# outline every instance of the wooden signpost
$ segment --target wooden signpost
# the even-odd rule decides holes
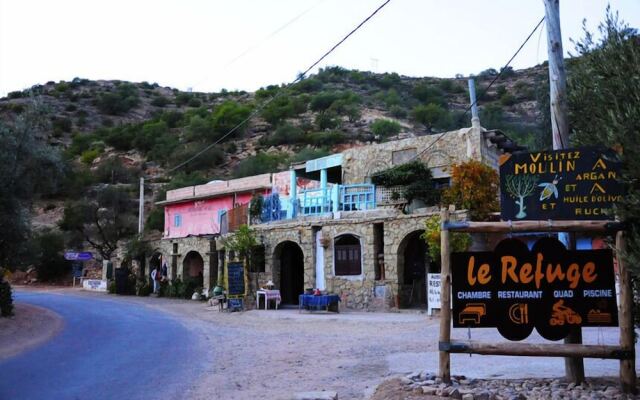
[[[627,393],[636,393],[636,382],[633,322],[631,313],[632,295],[628,270],[621,257],[625,247],[621,224],[609,221],[536,221],[478,222],[450,222],[448,210],[442,209],[441,214],[442,226],[441,230],[442,292],[441,300],[442,304],[439,348],[440,352],[439,376],[446,382],[450,382],[450,353],[460,353],[494,355],[595,358],[620,359],[620,377],[622,389]],[[497,343],[483,343],[468,341],[451,341],[450,332],[452,321],[450,304],[451,282],[451,256],[449,244],[449,232],[496,232],[501,233],[524,232],[542,232],[552,232],[580,231],[616,235],[617,262],[620,287],[620,302],[618,316],[618,325],[620,329],[620,346],[607,345],[561,344]],[[488,310],[479,306],[468,310],[468,318],[479,317]],[[614,319],[610,312],[611,321],[604,323],[602,318],[591,319],[594,325],[611,324]],[[581,286],[581,290],[607,290],[608,282],[601,282],[603,286],[593,289]],[[487,279],[491,271],[491,266],[483,272],[483,279]],[[523,267],[513,269],[515,276],[520,277]],[[462,267],[464,273],[468,271],[468,265],[455,265],[454,268]],[[523,318],[523,309],[513,314],[519,318]],[[461,315],[454,308],[454,317],[459,319]],[[593,293],[601,296],[602,291]],[[582,272],[579,279],[585,278]],[[589,274],[588,281],[594,275]],[[594,266],[594,274],[598,268]]]

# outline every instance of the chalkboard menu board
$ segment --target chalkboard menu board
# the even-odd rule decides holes
[[[244,264],[241,262],[229,262],[227,265],[227,296],[245,296],[245,283]]]

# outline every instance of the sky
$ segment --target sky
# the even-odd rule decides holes
[[[382,0],[28,0],[0,0],[0,95],[50,81],[71,80],[75,78],[145,81],[184,90],[211,92],[223,89],[252,91],[264,86],[291,82],[381,4]],[[322,63],[318,67],[334,65],[366,71],[393,72],[410,76],[452,77],[458,74],[476,74],[488,68],[499,68],[506,63],[544,14],[543,0],[393,0]],[[609,3],[631,27],[640,28],[640,0],[560,0],[560,15],[564,49],[566,53],[574,49],[571,40],[582,38],[582,21],[586,18],[588,30],[595,31]],[[516,69],[533,66],[547,60],[546,30],[539,30],[511,65]]]

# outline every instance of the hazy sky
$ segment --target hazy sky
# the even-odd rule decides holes
[[[70,80],[74,77],[156,82],[162,85],[197,91],[217,91],[222,88],[252,90],[263,86],[291,81],[384,1],[382,0],[32,0],[0,0],[0,95],[49,81]],[[404,75],[450,77],[457,73],[470,74],[492,67],[497,69],[506,62],[544,14],[543,0],[394,0],[321,65],[336,65],[363,70],[397,72]],[[561,0],[561,21],[565,52],[573,49],[569,39],[581,37],[581,21],[585,18],[592,31],[603,18],[607,0]],[[546,60],[546,31],[533,37],[512,65],[516,68],[530,67]],[[633,27],[640,27],[640,0],[610,0],[610,5]]]

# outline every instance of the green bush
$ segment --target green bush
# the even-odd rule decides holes
[[[305,138],[304,132],[300,128],[287,123],[285,123],[277,128],[273,134],[269,135],[265,135],[260,139],[260,143],[266,146],[276,146],[286,144],[296,144],[303,143]]]
[[[316,78],[308,78],[299,82],[292,87],[294,91],[306,93],[317,92],[323,89],[323,85],[322,81]]]
[[[326,112],[318,113],[315,118],[314,122],[317,129],[320,130],[329,130],[339,128],[341,124],[341,120],[337,114],[331,111]]]
[[[133,183],[137,181],[136,176],[137,174],[135,170],[124,165],[119,157],[112,157],[100,163],[94,173],[95,182],[115,184],[118,183]]]
[[[81,161],[85,164],[90,164],[99,156],[100,152],[98,149],[89,149],[91,150],[86,150],[82,152],[81,157]]]
[[[170,129],[171,128],[175,128],[181,126],[184,122],[182,113],[178,111],[168,111],[170,112],[165,112],[160,115],[160,119],[164,121]]]
[[[150,295],[152,291],[152,288],[146,281],[142,280],[138,280],[136,283],[136,295],[139,296],[145,297]]]
[[[515,104],[516,103],[516,99],[512,94],[508,93],[504,93],[500,98],[500,103],[505,106],[510,106]]]
[[[183,167],[184,171],[188,173],[190,172],[209,169],[219,166],[224,159],[224,152],[220,147],[214,146],[187,164]],[[175,165],[185,160],[190,158],[203,150],[205,144],[194,142],[193,143],[189,143],[174,150],[169,161]]]
[[[442,92],[438,87],[422,82],[414,87],[412,91],[412,95],[422,103],[432,103],[438,105],[442,107],[446,107],[446,102],[443,96]]]
[[[439,193],[434,187],[430,170],[426,165],[419,161],[413,161],[407,163],[392,167],[374,174],[371,179],[372,183],[382,186],[389,187],[401,186],[403,189],[402,195],[409,202],[415,199],[421,200],[430,205],[436,204],[439,199]]]
[[[258,89],[255,93],[255,97],[258,99],[264,99],[273,97],[279,92],[280,88],[278,85],[270,85],[265,88],[262,88]]]
[[[318,147],[322,147],[326,146],[329,147],[338,144],[346,142],[346,136],[344,133],[337,131],[325,131],[323,132],[317,132],[311,133],[307,135],[307,142],[312,145]]]
[[[318,149],[310,147],[306,147],[296,153],[290,160],[291,164],[292,163],[304,162],[310,160],[327,156],[331,154],[330,152],[324,149]]]
[[[0,278],[0,316],[4,317],[8,317],[13,315],[13,302],[11,285],[5,281]]]
[[[446,129],[450,127],[451,123],[451,115],[444,108],[437,104],[433,103],[428,103],[430,104],[416,106],[412,111],[411,115],[414,120],[415,121],[423,125],[430,130],[437,129]]]
[[[308,95],[298,96],[291,96],[281,95],[266,106],[262,111],[261,116],[272,125],[276,125],[287,118],[291,118],[303,113],[307,110]]]
[[[406,118],[407,116],[407,110],[399,105],[395,105],[391,107],[389,111],[392,116],[396,118]]]
[[[339,93],[334,91],[322,91],[315,95],[311,98],[309,106],[312,111],[319,112],[323,112],[329,109],[334,102],[340,98]]]
[[[259,153],[254,156],[243,159],[236,167],[234,171],[234,177],[238,178],[256,175],[276,171],[287,162],[287,156],[279,153],[271,154],[273,153]]]
[[[115,280],[111,280],[108,285],[108,292],[111,294],[115,294],[116,292],[116,285]]]
[[[72,128],[72,122],[69,118],[63,117],[56,117],[52,118],[52,127],[55,133],[56,132],[71,132]]]
[[[169,105],[169,101],[166,97],[158,95],[159,96],[155,96],[150,103],[152,105],[158,107],[165,107],[168,103]]]
[[[143,124],[140,129],[136,129],[136,134],[131,144],[136,148],[144,152],[150,151],[153,147],[158,139],[164,136],[168,133],[168,127],[166,123],[160,120],[161,121],[149,121]]]
[[[221,135],[227,134],[232,129],[244,121],[251,113],[251,108],[233,101],[226,101],[214,110],[212,117],[214,130]],[[246,122],[239,129],[235,131],[231,138],[240,136],[246,128]]]
[[[101,112],[110,115],[122,115],[126,113],[131,109],[137,106],[139,102],[138,89],[134,85],[126,83],[121,83],[116,88],[115,92],[109,92],[103,93],[98,96],[96,105]]]
[[[390,136],[397,135],[401,131],[402,127],[398,122],[392,120],[384,119],[378,119],[369,126],[374,134],[383,138]]]

